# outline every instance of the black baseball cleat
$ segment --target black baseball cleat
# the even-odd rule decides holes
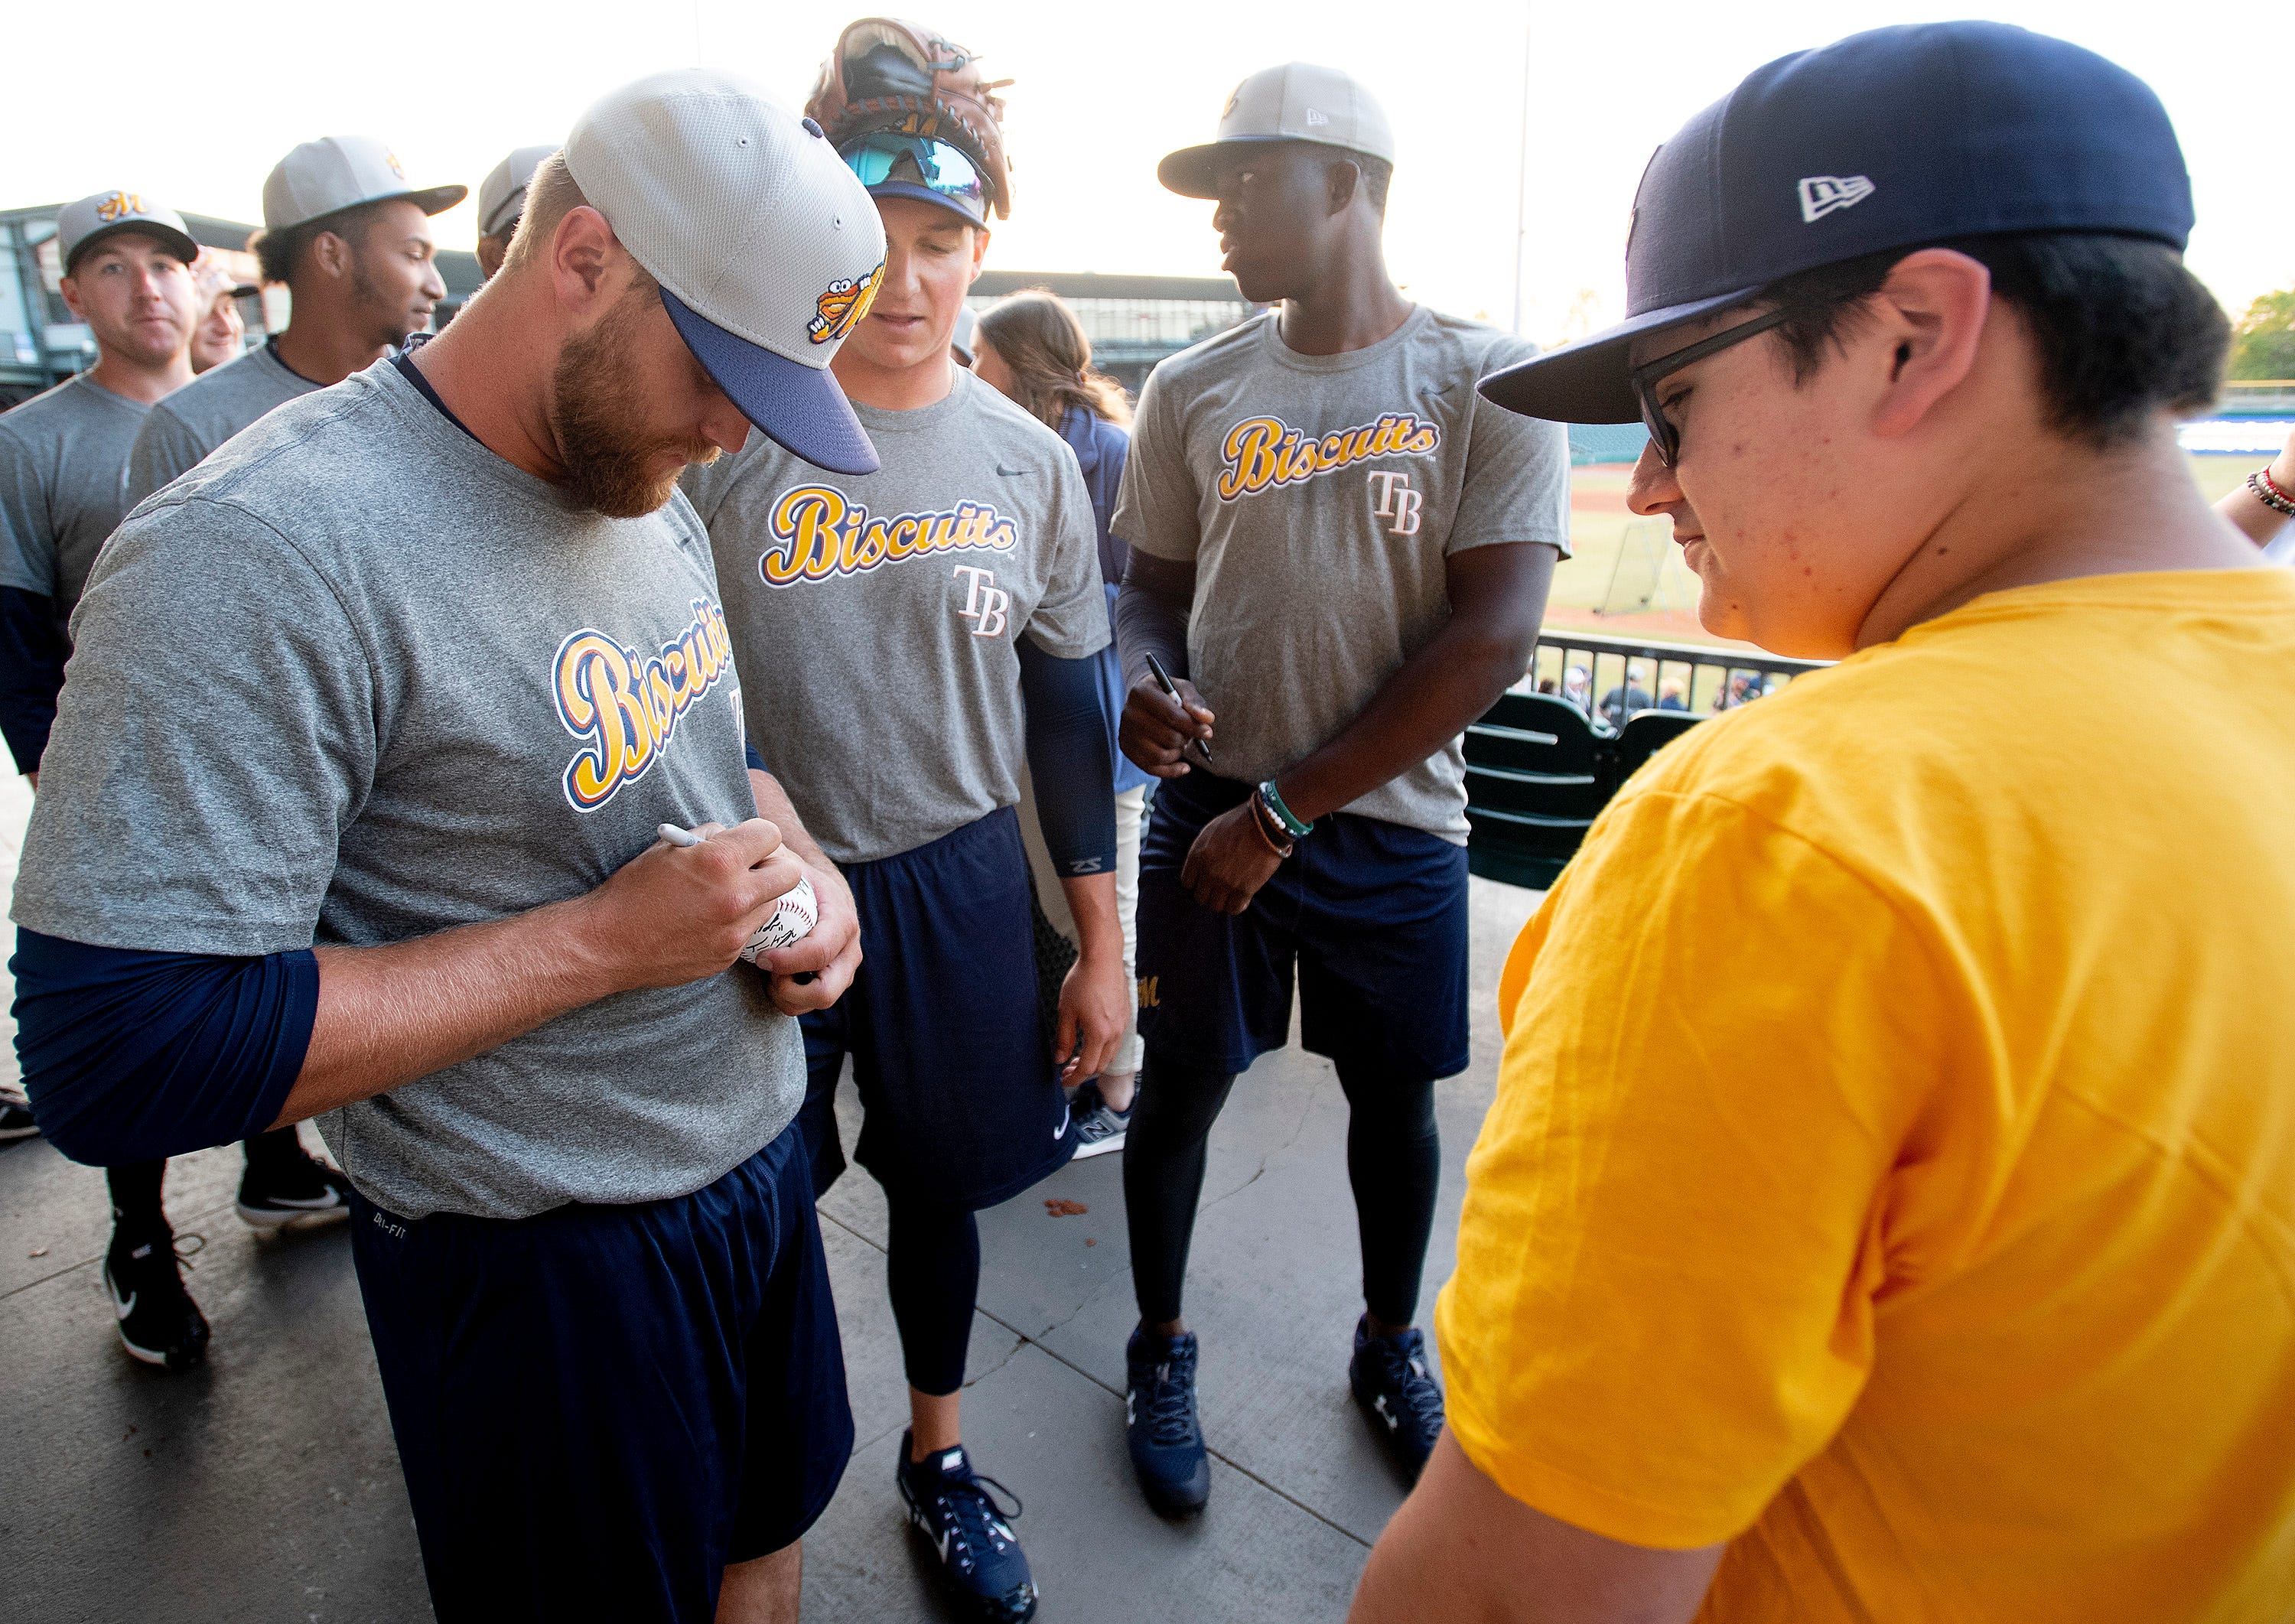
[[[1427,1370],[1423,1334],[1416,1328],[1391,1336],[1372,1334],[1366,1317],[1358,1322],[1349,1375],[1353,1395],[1379,1435],[1407,1470],[1414,1485],[1422,1472],[1444,1424],[1443,1396]]]
[[[135,1359],[180,1372],[203,1363],[210,1334],[208,1323],[184,1285],[181,1272],[186,1259],[178,1253],[174,1236],[164,1235],[135,1244],[116,1236],[103,1264],[103,1279],[115,1313],[117,1332],[127,1352]],[[203,1237],[190,1236],[187,1252],[196,1252]]]
[[[37,1135],[39,1129],[26,1096],[19,1090],[0,1086],[0,1142],[11,1141]]]
[[[250,1163],[242,1179],[236,1204],[237,1214],[249,1225],[261,1231],[315,1228],[346,1220],[349,1214],[350,1187],[342,1174],[306,1155],[282,1167],[265,1167],[260,1171]]]
[[[911,1432],[903,1430],[895,1481],[914,1526],[935,1546],[947,1587],[967,1618],[995,1624],[1020,1624],[1034,1616],[1039,1598],[1028,1563],[1009,1523],[1023,1509],[1017,1497],[1009,1513],[997,1505],[988,1488],[1004,1486],[975,1473],[962,1446],[930,1453],[921,1463],[911,1460]]]

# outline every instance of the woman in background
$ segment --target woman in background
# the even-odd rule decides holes
[[[1093,502],[1098,539],[1098,558],[1111,615],[1128,559],[1129,547],[1109,533],[1109,523],[1128,450],[1130,404],[1117,381],[1092,369],[1090,341],[1074,312],[1049,290],[1030,290],[1003,299],[979,315],[972,342],[974,371],[983,379],[1060,434],[1075,453]],[[1077,1160],[1122,1148],[1128,1128],[1141,1049],[1135,1017],[1106,1071],[1079,1089],[1073,1106],[1078,1127]],[[1111,731],[1109,746],[1115,777],[1118,856],[1117,893],[1127,975],[1134,975],[1139,842],[1149,778],[1121,754]],[[1123,713],[1125,694],[1118,649],[1113,642],[1098,656],[1100,680],[1111,722]]]

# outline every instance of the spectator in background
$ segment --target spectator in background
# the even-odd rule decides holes
[[[192,337],[189,357],[192,372],[200,374],[236,358],[243,351],[245,326],[237,301],[241,295],[256,290],[242,286],[223,267],[204,255],[194,267],[200,314]]]
[[[1590,715],[1591,712],[1591,678],[1585,667],[1572,665],[1565,670],[1562,695],[1567,701]]]
[[[951,356],[958,365],[969,369],[974,367],[976,359],[975,345],[978,322],[977,313],[968,304],[959,311],[951,345]]]
[[[500,270],[525,206],[527,190],[538,165],[559,150],[557,144],[536,144],[516,149],[489,171],[480,184],[478,203],[478,234],[475,251],[484,278],[490,280]]]
[[[265,343],[194,379],[147,416],[128,458],[123,509],[132,508],[274,407],[361,371],[426,327],[446,291],[434,264],[435,244],[428,217],[451,208],[468,194],[465,186],[410,187],[392,151],[372,136],[331,136],[298,145],[272,170],[263,188],[265,226],[251,241],[265,282],[287,285],[293,303],[290,325]]]
[[[1119,384],[1092,368],[1090,340],[1070,307],[1049,291],[1033,290],[1005,298],[978,318],[972,363],[979,377],[1060,434],[1075,453],[1091,498],[1097,525],[1099,567],[1111,615],[1131,553],[1128,545],[1110,533],[1110,521],[1129,446],[1130,406]],[[1135,1006],[1122,1043],[1098,1078],[1085,1083],[1074,1099],[1079,1159],[1122,1148],[1128,1130],[1141,1050]],[[1109,747],[1115,779],[1117,837],[1117,896],[1127,985],[1132,984],[1136,966],[1136,924],[1140,836],[1150,777],[1122,755],[1111,728]],[[1100,685],[1112,722],[1123,705],[1123,666],[1118,646],[1113,642],[1098,656]]]
[[[1667,679],[1661,683],[1656,708],[1662,711],[1686,712],[1688,708],[1685,697],[1684,684],[1678,679]]]
[[[2290,519],[2295,518],[2295,431],[2273,462],[2255,473],[2216,504],[2216,510],[2275,562],[2287,562],[2291,556],[2289,535]]]
[[[1640,662],[1629,662],[1622,686],[1612,688],[1602,698],[1599,707],[1601,717],[1613,729],[1620,729],[1633,714],[1652,707],[1652,698],[1646,686],[1649,674],[1648,668]]]
[[[1710,708],[1715,712],[1736,708],[1762,697],[1765,690],[1759,673],[1732,670],[1724,684],[1716,691]]]

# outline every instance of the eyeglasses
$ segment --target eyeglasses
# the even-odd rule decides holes
[[[954,202],[976,217],[984,214],[986,187],[974,161],[958,147],[932,138],[875,131],[854,140],[839,155],[864,185],[871,188],[888,183],[916,184]]]
[[[1631,370],[1629,377],[1642,419],[1663,465],[1670,469],[1676,466],[1680,445],[1679,429],[1666,418],[1657,401],[1654,386],[1664,378],[1716,353],[1778,327],[1794,313],[1795,306],[1781,306],[1765,314]]]

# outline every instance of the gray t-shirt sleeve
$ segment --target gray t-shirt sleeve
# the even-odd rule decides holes
[[[337,861],[338,837],[356,815],[374,779],[381,705],[366,644],[336,594],[299,551],[269,526],[228,502],[198,499],[168,502],[126,523],[108,544],[72,621],[75,647],[23,853],[13,911],[22,926],[94,945],[167,951],[256,955],[309,946]]]
[[[58,594],[55,526],[45,486],[32,452],[12,434],[0,433],[0,585],[53,598]]]
[[[1112,641],[1098,560],[1097,523],[1076,458],[1062,445],[1051,507],[1046,517],[1054,541],[1046,586],[1025,630],[1031,641],[1043,651],[1058,658],[1081,658],[1095,653]]]
[[[148,414],[131,449],[123,482],[123,512],[131,511],[146,498],[202,461],[208,450],[191,428],[162,403]]]
[[[1201,537],[1198,501],[1193,473],[1187,461],[1182,435],[1166,404],[1169,394],[1152,375],[1144,388],[1135,419],[1111,529],[1131,546],[1172,561],[1193,561],[1197,556]]]
[[[1492,404],[1476,393],[1474,402],[1466,464],[1458,510],[1445,548],[1446,556],[1483,545],[1527,543],[1553,544],[1564,559],[1570,556],[1570,461],[1566,426],[1524,416]],[[1484,374],[1538,353],[1533,346],[1494,346],[1482,369]]]

